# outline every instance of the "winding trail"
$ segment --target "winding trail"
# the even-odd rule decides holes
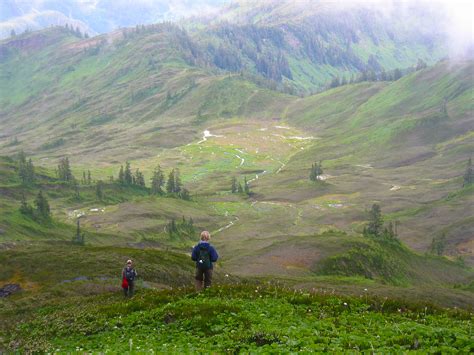
[[[248,180],[247,183],[249,184],[254,181],[258,180],[260,175],[263,175],[267,173],[267,172],[265,169],[263,172],[255,175],[255,178]]]
[[[235,223],[240,220],[239,217],[235,216],[235,219],[232,221],[231,221],[226,225],[220,228],[212,234],[214,234],[214,235],[227,229],[233,226],[234,224]]]

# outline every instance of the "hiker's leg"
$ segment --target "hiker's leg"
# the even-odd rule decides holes
[[[128,288],[123,288],[125,298],[126,296],[127,298],[128,292]]]
[[[129,297],[133,297],[134,293],[134,281],[130,281],[129,284],[129,290],[128,295]]]
[[[195,279],[195,287],[196,291],[201,291],[203,287],[203,279],[204,275],[203,271],[198,268],[196,268]]]
[[[209,269],[205,271],[205,276],[204,287],[207,288],[211,286],[212,278],[213,269]]]

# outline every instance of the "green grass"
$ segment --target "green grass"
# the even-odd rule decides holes
[[[132,301],[124,301],[119,295],[107,294],[67,300],[55,304],[46,302],[35,309],[22,308],[33,317],[6,328],[6,339],[16,339],[11,350],[46,351],[148,351],[152,349],[159,352],[215,352],[219,353],[236,352],[288,352],[401,351],[415,350],[419,351],[464,352],[473,351],[471,337],[472,314],[465,312],[445,312],[429,306],[413,305],[401,302],[372,298],[342,298],[335,296],[305,292],[295,292],[276,287],[244,285],[240,286],[217,286],[199,295],[186,289],[163,291],[142,290]]]

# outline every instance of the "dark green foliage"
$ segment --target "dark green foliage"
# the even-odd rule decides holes
[[[80,224],[80,218],[81,217],[77,218],[76,227],[76,232],[72,240],[72,241],[74,244],[83,245],[85,244],[85,234],[83,233],[81,233]]]
[[[47,199],[44,195],[42,191],[40,190],[34,202],[35,208],[34,212],[34,216],[37,221],[43,222],[47,222],[51,220],[51,216],[50,207]]]
[[[33,217],[33,210],[32,206],[27,203],[25,195],[22,192],[21,200],[20,211],[23,215]]]
[[[174,169],[169,173],[167,182],[166,187],[166,192],[170,194],[175,192],[175,182],[174,173]]]
[[[74,178],[72,174],[68,157],[66,157],[61,159],[59,164],[57,168],[57,176],[59,180],[66,182],[72,182]]]
[[[403,75],[401,70],[398,68],[394,70],[393,75],[393,80],[396,81],[400,79]]]
[[[160,195],[164,193],[163,188],[165,182],[164,177],[163,171],[162,171],[160,166],[159,165],[155,168],[151,181],[151,194],[154,195]]]
[[[243,284],[215,286],[198,295],[188,288],[159,291],[155,290],[139,290],[133,299],[125,302],[118,294],[96,295],[53,303],[47,303],[37,311],[34,318],[11,326],[5,343],[9,344],[7,350],[23,352],[75,352],[79,349],[84,352],[142,352],[146,348],[161,353],[369,353],[404,353],[413,350],[423,353],[470,353],[474,350],[470,330],[473,316],[466,312],[451,312],[426,305],[416,305],[406,302],[379,299],[371,296],[362,298],[341,296],[311,292],[304,290],[295,291],[268,285]]]
[[[138,170],[140,169],[136,169],[136,171],[134,175],[132,181],[133,179],[133,184],[141,187],[145,187],[145,181],[143,173]]]
[[[104,184],[102,180],[98,180],[100,181],[97,181],[96,188],[95,193],[96,191],[96,196],[99,201],[103,201],[104,195],[103,190],[103,186]]]
[[[472,184],[474,184],[474,172],[472,164],[472,157],[470,157],[467,164],[466,170],[463,177],[463,187],[466,187]]]
[[[251,193],[250,187],[246,177],[244,177],[244,193],[248,195],[252,194]]]
[[[118,180],[120,184],[124,185],[125,183],[125,177],[124,173],[123,164],[120,168],[119,174],[118,176]]]
[[[181,192],[182,188],[182,183],[181,181],[179,169],[175,168],[169,174],[167,183],[166,188],[167,193],[172,194],[178,194]]]
[[[430,247],[430,252],[435,255],[442,256],[446,247],[446,235],[447,234],[443,233],[441,235],[433,237]]]
[[[133,178],[131,170],[130,163],[128,162],[126,162],[125,168],[123,176],[123,181],[125,185],[132,185],[133,181]],[[119,178],[120,180],[120,177]]]
[[[321,160],[319,163],[316,163],[312,164],[310,175],[309,177],[311,181],[315,181],[319,180],[321,175],[323,174],[322,164]]]
[[[33,184],[35,181],[35,173],[34,166],[32,162],[31,158],[27,161],[25,153],[22,150],[19,154],[18,159],[18,174],[22,183],[22,184],[26,185]]]
[[[184,200],[188,201],[191,200],[191,196],[189,190],[188,190],[185,188],[183,188],[179,194],[179,197]]]
[[[383,219],[380,206],[377,204],[373,204],[371,209],[368,213],[369,221],[367,225],[364,230],[364,235],[366,235],[381,236],[383,231]]]
[[[72,183],[72,187],[74,191],[74,198],[76,201],[80,201],[81,199],[79,188],[79,185],[77,180],[75,179],[73,179]]]
[[[408,271],[406,266],[397,256],[396,251],[402,247],[397,243],[389,244],[381,240],[375,240],[368,244],[364,243],[356,244],[346,252],[336,255],[325,260],[317,266],[316,272],[328,275],[355,276],[355,275],[364,277],[370,279],[375,279],[397,285],[405,284]]]
[[[90,186],[92,183],[91,173],[90,170],[88,170],[87,175],[87,182]]]
[[[427,69],[427,64],[424,60],[420,59],[419,58],[415,68],[416,71],[425,69],[426,67]]]
[[[166,228],[170,239],[181,239],[185,238],[190,239],[194,238],[196,233],[193,220],[191,216],[187,221],[184,216],[183,216],[180,222],[177,223],[174,218],[169,222]]]
[[[232,193],[236,193],[238,190],[237,184],[237,180],[235,176],[233,177],[232,178],[231,187],[231,191]]]

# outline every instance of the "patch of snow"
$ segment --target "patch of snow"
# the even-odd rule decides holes
[[[393,185],[390,189],[390,191],[397,191],[401,189],[401,187],[397,185]]]
[[[342,204],[336,203],[338,204],[328,204],[329,207],[336,208],[341,208],[345,206]]]
[[[289,137],[290,139],[301,140],[312,140],[316,138],[312,136],[306,137],[296,136],[293,136]]]
[[[202,140],[200,140],[197,144],[203,143],[203,142],[207,141],[208,138],[213,137],[224,137],[221,135],[217,135],[211,134],[209,130],[204,130],[203,132],[203,136]]]
[[[267,128],[260,128],[259,131],[266,131],[269,129]]]
[[[287,129],[288,130],[292,128],[285,126],[275,126],[275,128],[282,129]]]

